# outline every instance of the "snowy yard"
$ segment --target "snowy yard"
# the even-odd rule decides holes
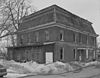
[[[30,62],[26,62],[26,63],[19,63],[19,62],[16,62],[12,60],[11,61],[2,60],[0,61],[0,64],[2,64],[3,66],[7,68],[7,73],[8,73],[6,77],[8,78],[10,77],[11,78],[12,77],[13,78],[13,77],[23,77],[23,76],[28,76],[28,75],[58,75],[62,73],[64,75],[64,73],[67,73],[65,74],[66,77],[66,74],[70,74],[70,75],[67,75],[67,76],[69,76],[68,78],[70,78],[71,75],[71,73],[74,73],[73,75],[77,76],[75,74],[79,75],[78,74],[85,75],[85,74],[88,74],[88,72],[91,71],[89,70],[89,71],[87,70],[88,72],[86,73],[86,71],[84,69],[90,68],[91,66],[98,65],[99,68],[100,63],[96,61],[95,62],[90,62],[90,63],[79,63],[79,62],[63,63],[58,61],[57,62],[51,63],[50,64],[39,64],[35,62],[30,61]],[[87,67],[87,68],[84,68],[84,67]],[[84,74],[84,71],[85,71],[85,74]],[[83,70],[82,68],[84,68]],[[100,69],[98,71],[100,71]],[[94,73],[92,75],[96,73]],[[71,78],[73,78],[72,76]],[[92,70],[92,69],[91,70]],[[97,70],[97,69],[96,69]],[[83,73],[83,74],[82,73]],[[77,77],[76,78],[77,78]]]

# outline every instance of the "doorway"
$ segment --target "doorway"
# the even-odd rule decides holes
[[[46,52],[45,55],[45,62],[46,64],[54,62],[53,61],[53,52]]]
[[[86,50],[84,49],[78,49],[77,52],[77,61],[82,61],[83,63],[86,59]]]

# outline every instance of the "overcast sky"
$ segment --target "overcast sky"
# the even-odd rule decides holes
[[[63,8],[79,16],[88,20],[93,23],[93,28],[95,29],[96,33],[100,35],[100,0],[31,0],[33,1],[32,4],[33,4],[36,9],[37,7],[37,10],[39,10],[47,7],[54,4],[58,5]]]

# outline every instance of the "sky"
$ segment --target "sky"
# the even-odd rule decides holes
[[[47,7],[52,5],[55,4],[69,11],[74,14],[86,19],[94,24],[92,24],[92,25],[96,33],[100,35],[100,0],[32,0],[32,5],[37,9],[35,10],[40,10]]]

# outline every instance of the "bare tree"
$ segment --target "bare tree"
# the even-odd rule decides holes
[[[0,6],[0,19],[2,19],[0,22],[0,37],[3,31],[7,31],[8,32],[4,35],[1,36],[6,36],[10,34],[10,35],[12,35],[11,39],[12,37],[12,41],[13,47],[15,45],[14,42],[14,38],[12,34],[10,33],[16,32],[17,31],[19,26],[20,26],[21,18],[22,18],[32,13],[33,12],[37,11],[31,6],[29,1],[27,0],[3,0],[5,1],[1,0],[0,1],[1,1]]]

